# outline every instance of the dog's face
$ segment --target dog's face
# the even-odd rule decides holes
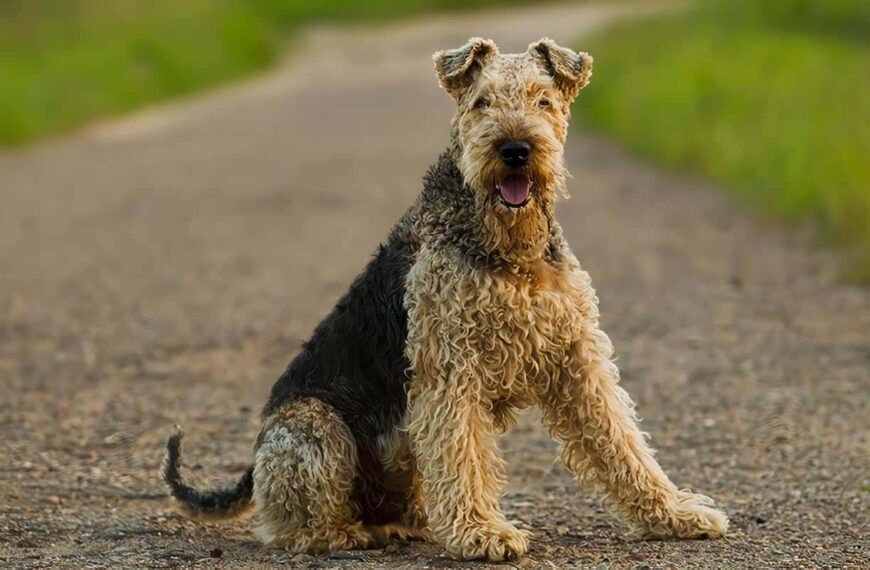
[[[578,54],[547,39],[534,42],[523,54],[499,54],[497,46],[490,40],[473,38],[459,49],[438,52],[434,56],[436,75],[440,84],[456,102],[457,107],[452,126],[452,141],[460,170],[468,187],[475,193],[475,201],[491,234],[493,247],[535,250],[540,246],[537,232],[546,231],[545,223],[557,195],[564,194],[566,173],[563,161],[563,150],[570,114],[570,104],[589,79],[593,60],[586,54]]]

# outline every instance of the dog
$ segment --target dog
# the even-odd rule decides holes
[[[528,534],[508,522],[498,505],[506,476],[495,438],[515,422],[518,411],[537,405],[551,436],[560,443],[560,460],[579,482],[594,487],[639,536],[649,538],[712,538],[724,535],[729,522],[708,497],[677,488],[663,471],[638,424],[632,401],[620,384],[611,342],[599,326],[598,301],[587,274],[572,253],[555,216],[556,199],[567,194],[563,154],[572,102],[591,77],[592,58],[542,38],[520,54],[501,54],[493,41],[474,37],[462,47],[433,55],[437,81],[456,103],[448,148],[425,175],[422,193],[275,384],[264,408],[252,466],[232,488],[198,491],[181,478],[180,429],[169,438],[162,476],[184,514],[196,520],[225,520],[256,510],[259,536],[266,545],[305,552],[380,547],[394,539],[436,540],[455,558],[497,561],[519,557],[528,549]]]

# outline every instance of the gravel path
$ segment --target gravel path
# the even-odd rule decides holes
[[[258,414],[273,381],[420,189],[419,178],[446,143],[451,104],[435,85],[429,56],[435,49],[458,45],[471,34],[490,35],[510,52],[545,34],[565,43],[619,15],[622,9],[586,5],[447,17],[365,31],[312,30],[304,47],[280,70],[251,82],[0,158],[0,567],[251,566],[257,565],[442,567],[456,565],[434,545],[414,544],[382,551],[313,557],[263,549],[245,523],[204,527],[175,516],[156,477],[163,441],[173,422],[186,426],[190,475],[200,481],[229,482],[249,459]],[[752,219],[703,183],[658,172],[575,128],[568,149],[574,198],[560,205],[561,224],[600,291],[604,324],[616,343],[625,386],[635,396],[664,466],[678,483],[713,495],[732,517],[732,536],[709,542],[629,542],[592,496],[576,490],[534,416],[527,417],[503,442],[512,477],[503,506],[519,525],[535,530],[531,552],[517,567],[859,567],[868,565],[868,389],[870,385],[870,291],[836,283],[831,259],[799,237]]]

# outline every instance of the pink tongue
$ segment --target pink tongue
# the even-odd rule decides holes
[[[530,190],[530,181],[526,175],[519,173],[510,174],[501,182],[500,191],[502,197],[509,205],[518,206],[522,204],[528,199]]]

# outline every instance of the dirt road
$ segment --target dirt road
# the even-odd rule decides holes
[[[314,30],[284,68],[252,82],[0,158],[0,565],[16,567],[252,566],[256,565],[441,567],[454,564],[436,545],[400,545],[397,552],[340,553],[316,558],[263,549],[245,523],[206,527],[176,517],[156,477],[163,440],[174,422],[186,426],[189,475],[199,481],[227,482],[246,464],[268,388],[419,190],[420,177],[446,143],[451,104],[435,85],[429,55],[436,49],[458,45],[471,34],[494,37],[505,51],[517,51],[544,34],[567,43],[618,15],[620,9],[578,6],[447,17],[365,31]],[[657,172],[575,128],[568,146],[573,198],[558,207],[562,224],[600,292],[604,325],[614,338],[626,388],[634,395],[665,467],[678,483],[713,495],[733,519],[731,537],[713,542],[628,542],[591,494],[576,490],[533,415],[503,440],[512,478],[503,505],[516,523],[535,532],[531,552],[518,566],[717,567],[861,566],[868,564],[868,390],[870,386],[870,291],[837,284],[830,259],[795,236],[750,219],[705,184]]]

